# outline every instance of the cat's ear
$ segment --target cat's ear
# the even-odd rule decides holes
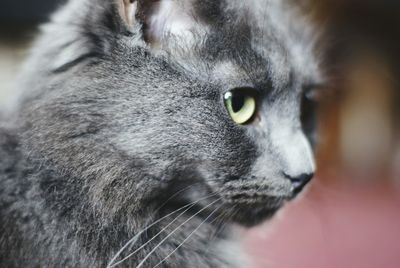
[[[133,26],[135,22],[135,18],[137,10],[137,1],[133,0],[117,0],[117,9],[119,17],[125,25],[125,26],[129,27],[129,28]]]
[[[183,39],[187,38],[203,26],[198,12],[195,7],[197,6],[194,0],[121,0],[119,12],[125,22],[129,25],[133,26],[135,23],[141,25],[142,34],[145,41],[149,44],[155,46],[159,45],[166,41],[171,36]]]

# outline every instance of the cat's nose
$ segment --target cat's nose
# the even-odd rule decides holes
[[[294,193],[297,194],[301,192],[304,188],[311,180],[314,176],[314,173],[309,173],[311,174],[302,174],[298,176],[290,176],[286,174],[285,175],[292,183],[292,184],[294,188]]]

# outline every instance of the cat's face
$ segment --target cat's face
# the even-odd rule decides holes
[[[88,119],[69,122],[71,129],[78,129],[95,115],[104,120],[91,135],[107,144],[126,159],[141,164],[133,164],[133,177],[146,174],[158,181],[159,188],[143,193],[145,202],[160,203],[179,192],[178,199],[190,202],[212,194],[220,198],[216,206],[222,206],[232,220],[245,225],[253,225],[270,216],[288,200],[294,197],[311,178],[315,170],[312,151],[301,122],[305,90],[319,81],[316,64],[312,55],[311,35],[301,22],[291,21],[291,15],[277,1],[259,0],[248,1],[180,1],[165,0],[161,1],[119,1],[117,13],[133,34],[101,36],[93,39],[107,38],[107,56],[97,59],[97,63],[82,71],[71,79],[72,91],[63,90],[64,100],[56,105],[65,105],[63,112],[70,110]],[[97,31],[89,29],[90,36],[103,31],[105,26],[92,26]],[[108,31],[117,29],[108,16]],[[100,24],[104,22],[92,14],[90,18]],[[108,189],[113,195],[119,192]]]
[[[132,129],[133,133],[120,135],[119,140],[132,156],[145,156],[159,174],[171,179],[200,181],[213,193],[217,193],[225,209],[231,210],[231,218],[243,224],[252,225],[271,215],[287,201],[300,192],[314,174],[315,166],[312,151],[301,121],[305,90],[318,82],[316,63],[313,59],[309,33],[300,26],[291,24],[289,17],[279,4],[268,1],[254,1],[249,4],[243,4],[239,1],[210,1],[202,3],[194,1],[161,1],[148,10],[145,38],[154,53],[166,54],[166,65],[177,72],[159,71],[159,80],[152,85],[153,105],[142,109],[152,109],[150,118],[141,125],[142,130]],[[188,195],[192,201],[201,196],[192,189]]]

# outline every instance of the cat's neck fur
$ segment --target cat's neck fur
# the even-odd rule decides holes
[[[134,215],[128,215],[123,212],[117,213],[111,218],[103,214],[90,205],[86,191],[79,182],[82,178],[75,178],[59,170],[55,170],[42,159],[35,159],[35,153],[26,151],[18,140],[18,135],[12,130],[0,129],[0,219],[0,231],[7,234],[10,240],[4,239],[0,240],[0,263],[6,267],[53,267],[61,265],[65,267],[106,267],[121,248],[133,237],[173,210],[166,207],[164,215],[151,208],[145,208]],[[160,267],[245,267],[239,244],[229,237],[230,227],[221,225],[216,219],[203,222],[205,217],[194,217],[190,214],[186,215],[181,209],[144,232],[114,260],[114,265],[133,252],[137,252],[124,261],[122,266],[135,267],[146,258],[145,267],[153,267],[165,258],[169,257]],[[162,230],[160,236],[152,238]],[[190,220],[190,225],[184,224]]]

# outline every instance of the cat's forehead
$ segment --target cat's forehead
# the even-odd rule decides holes
[[[205,72],[210,73],[212,77],[234,83],[258,82],[262,83],[268,80],[277,84],[285,84],[294,76],[307,80],[319,80],[317,63],[313,54],[314,46],[313,33],[306,23],[302,23],[300,18],[292,18],[295,14],[280,1],[270,0],[251,0],[247,1],[231,0],[224,1],[196,1],[193,5],[198,18],[196,25],[191,31],[188,45],[190,53],[185,53],[184,60],[190,58],[191,70],[198,68],[203,75]]]

